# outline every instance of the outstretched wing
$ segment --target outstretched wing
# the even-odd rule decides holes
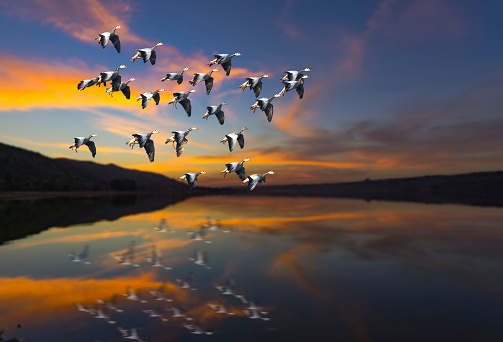
[[[151,97],[150,96],[146,96],[142,94],[141,93],[142,101],[142,109],[144,109],[149,103],[151,99]]]
[[[137,50],[141,55],[143,59],[144,63],[145,63],[150,59],[151,53],[151,49],[140,49],[142,50]]]
[[[177,142],[176,150],[177,154],[177,157],[180,157],[183,152],[188,141],[185,137],[181,143],[179,143]]]
[[[224,111],[220,111],[216,113],[215,112],[216,117],[217,117],[220,124],[223,125],[224,123],[225,117],[224,115]]]
[[[179,102],[182,106],[186,112],[189,118],[191,115],[191,102],[188,98]]]
[[[268,122],[270,122],[272,121],[273,113],[273,107],[272,103],[269,103],[265,109],[264,111],[267,118]]]
[[[303,83],[301,83],[297,86],[296,90],[298,94],[300,99],[302,99],[304,94],[304,87]]]
[[[239,134],[237,137],[237,141],[239,145],[241,148],[241,150],[244,146],[244,136],[243,134]]]
[[[146,136],[142,134],[133,134],[132,136],[136,137],[138,141],[140,148],[143,148],[147,142],[148,139],[150,139]]]
[[[149,158],[150,162],[152,162],[154,161],[155,151],[154,144],[153,140],[149,139],[148,139],[145,144],[144,147]]]
[[[248,184],[248,190],[250,191],[254,190],[258,183],[259,177],[261,176],[257,175],[250,175],[252,176],[248,176],[249,181]]]
[[[129,100],[130,98],[130,87],[127,85],[122,89],[121,90],[125,97]]]
[[[103,49],[107,44],[109,39],[110,38],[106,35],[99,34],[100,38],[100,41],[99,41]]]
[[[201,73],[195,73],[194,76],[194,78],[189,82],[194,86],[203,80],[203,78],[205,74]]]
[[[177,82],[179,84],[181,84],[183,81],[183,74],[181,74],[178,79]]]
[[[112,90],[114,91],[118,91],[120,90],[120,86],[122,82],[121,81],[121,77],[122,76],[118,75],[112,80]]]
[[[94,158],[96,154],[96,150],[95,143],[93,141],[89,140],[85,143],[87,145],[92,154],[93,158]]]
[[[262,82],[260,79],[254,87],[253,85],[253,90],[257,99],[260,94],[262,89]]]
[[[160,100],[160,95],[158,92],[154,94],[153,97],[153,98],[155,102],[157,106],[158,105]]]
[[[244,166],[241,167],[241,168],[235,171],[238,176],[241,180],[242,181],[246,179],[246,171]]]
[[[121,46],[119,36],[115,34],[113,34],[110,36],[110,40],[113,44],[118,53],[122,52],[121,51]]]
[[[213,77],[209,77],[209,78],[205,80],[206,90],[207,95],[209,95],[212,89],[213,85]]]
[[[236,142],[236,138],[235,134],[228,134],[230,135],[226,135],[227,140],[229,148],[229,151],[232,152],[235,146]]]
[[[229,76],[231,69],[231,60],[228,60],[230,61],[221,64],[223,68],[226,72],[226,75]]]
[[[149,59],[152,65],[154,65],[156,61],[156,53],[153,49],[151,52],[151,55]]]

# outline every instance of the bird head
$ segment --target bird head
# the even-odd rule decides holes
[[[153,134],[159,133],[159,131],[155,130],[154,130],[150,133]]]
[[[221,105],[229,105],[225,102],[222,102]]]
[[[158,43],[153,47],[155,47],[165,45],[161,42],[160,42]]]
[[[124,65],[120,65],[119,68],[128,68]]]
[[[219,70],[215,68],[215,69],[212,70],[212,72],[217,72]]]
[[[300,78],[303,79],[309,78],[309,76],[308,75],[304,75]]]
[[[90,135],[93,137],[98,136],[98,135],[94,133],[95,134]]]
[[[197,91],[195,90],[190,90],[189,93],[195,93]]]
[[[251,160],[249,158],[245,158],[245,160],[244,158],[242,162],[246,162]]]
[[[233,56],[241,56],[241,53],[234,53]]]
[[[164,88],[161,88],[156,91],[161,92],[165,90]]]
[[[206,174],[206,172],[205,171],[201,171],[201,172],[198,173],[200,174]]]
[[[274,171],[269,171],[265,174],[271,174],[271,175],[275,173]]]
[[[274,98],[283,96],[280,94],[282,93],[278,93],[278,94],[273,95]]]
[[[310,68],[306,68],[300,71],[303,72],[311,71],[311,69]]]
[[[267,78],[270,76],[268,74],[264,74],[263,76],[262,74],[262,78]]]
[[[190,70],[188,69],[190,68],[186,67],[182,70],[185,71]]]
[[[137,80],[134,78],[130,78],[128,81],[129,82]]]
[[[241,129],[241,131],[248,130],[250,130],[246,127],[245,127]]]
[[[199,128],[195,126],[194,126],[189,129],[191,130],[199,130]]]
[[[118,29],[122,27],[119,25],[118,26],[117,25],[115,29]]]

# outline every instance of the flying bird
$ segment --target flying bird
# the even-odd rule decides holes
[[[101,81],[101,76],[98,76],[98,77],[90,79],[83,80],[79,82],[78,86],[78,90],[83,90],[88,87],[90,87],[97,84]]]
[[[183,81],[183,73],[188,70],[188,67],[185,67],[181,72],[177,73],[168,73],[167,72],[166,77],[162,78],[161,81],[172,80],[176,80],[178,84],[181,84]]]
[[[304,79],[309,78],[309,76],[305,75],[303,75],[299,80],[293,81],[283,81],[284,87],[283,89],[279,94],[284,97],[284,93],[292,90],[296,89],[300,99],[302,99],[304,94]]]
[[[160,101],[160,95],[159,93],[165,89],[161,88],[154,91],[150,91],[143,93],[136,99],[137,101],[142,100],[142,109],[146,109],[145,108],[149,103],[151,99],[155,99],[154,100],[157,106],[158,105]]]
[[[227,103],[226,102],[222,102],[220,105],[216,106],[210,106],[206,107],[207,109],[207,111],[203,117],[203,119],[205,119],[207,120],[210,115],[215,115],[217,118],[220,124],[223,125],[225,120],[224,111],[221,110],[222,106],[223,105],[227,105]]]
[[[307,68],[306,68],[299,71],[285,71],[286,75],[280,80],[283,81],[295,81],[299,80],[303,75],[304,77],[303,72],[311,71],[311,69]]]
[[[128,68],[124,65],[120,65],[114,70],[116,71],[111,71],[101,72],[100,75],[100,81],[96,84],[99,86],[103,83],[106,87],[106,82],[111,81],[112,81],[112,87],[117,87],[121,84],[121,79],[116,79],[118,78],[120,69],[124,68]]]
[[[88,258],[89,250],[89,245],[85,245],[83,251],[79,254],[78,255],[74,252],[69,252],[68,255],[69,256],[71,261],[74,262],[81,262],[86,264],[90,264],[92,262],[85,260]]]
[[[115,33],[116,29],[122,28],[120,27],[122,26],[118,25],[110,32],[104,32],[100,34],[98,38],[94,38],[102,47],[104,49],[108,42],[110,40],[114,46],[118,53],[120,53],[121,49],[120,41],[119,36]]]
[[[160,133],[156,130],[154,130],[149,133],[136,133],[131,135],[135,137],[126,143],[126,144],[130,146],[133,150],[133,148],[135,144],[139,144],[140,148],[145,148],[145,150],[149,158],[150,162],[153,162],[155,153],[154,142],[150,139],[152,134]]]
[[[68,148],[73,150],[75,147],[75,151],[77,154],[77,150],[80,146],[84,145],[87,145],[92,154],[93,158],[94,158],[96,154],[96,150],[95,143],[89,139],[93,137],[98,136],[97,134],[92,134],[86,138],[84,137],[75,137],[74,139],[75,143]]]
[[[272,121],[273,113],[273,106],[272,102],[274,98],[283,96],[280,94],[276,94],[269,98],[263,98],[257,99],[255,104],[250,107],[250,110],[253,110],[254,113],[256,109],[258,106],[265,114],[269,123],[270,122]]]
[[[266,176],[270,174],[274,174],[274,172],[273,171],[269,171],[265,173],[261,175],[262,174],[252,174],[242,181],[242,185],[248,183],[248,189],[250,192],[255,189],[255,187],[259,184],[264,185],[266,181]]]
[[[136,55],[131,58],[132,63],[133,62],[137,59],[142,57],[145,64],[148,60],[153,65],[154,65],[156,61],[156,53],[154,50],[157,46],[161,46],[165,44],[159,42],[151,48],[147,48],[139,49],[135,50],[137,51]]]
[[[208,252],[206,251],[195,250],[194,252],[194,256],[188,259],[191,260],[194,264],[199,265],[204,267],[207,269],[212,269],[212,267],[208,266]]]
[[[175,148],[175,142],[176,144],[177,157],[180,157],[183,152],[185,147],[188,142],[189,141],[185,138],[192,130],[196,130],[200,129],[194,126],[185,131],[174,131],[172,132],[174,135],[167,139],[165,143],[166,144],[170,142],[174,143],[173,144],[173,148]]]
[[[257,97],[260,95],[262,88],[262,78],[266,78],[270,76],[268,74],[264,74],[264,75],[257,77],[250,77],[246,78],[246,82],[240,85],[239,84],[239,88],[242,88],[243,91],[248,87],[255,92],[255,97]]]
[[[120,84],[115,89],[113,86],[110,88],[106,88],[105,90],[107,94],[108,92],[110,96],[113,96],[113,93],[119,91],[121,91],[128,100],[130,99],[130,89],[129,84],[131,81],[135,81],[135,78],[131,78],[126,82],[120,82]],[[118,78],[120,77],[119,75]]]
[[[241,150],[244,146],[244,135],[241,133],[245,130],[249,129],[245,127],[240,130],[240,131],[232,133],[227,134],[224,139],[220,141],[221,143],[225,144],[225,142],[228,142],[229,151],[232,152],[237,142],[241,148]]]
[[[245,158],[240,162],[233,162],[225,164],[226,168],[220,172],[224,174],[224,178],[229,173],[235,172],[241,180],[242,181],[244,181],[246,177],[246,172],[244,166],[244,162],[251,160],[249,158]]]
[[[194,173],[186,173],[182,176],[177,179],[178,180],[180,181],[187,180],[189,186],[192,191],[196,186],[197,184],[197,179],[199,175],[207,173],[204,171],[200,171],[202,172]]]
[[[221,64],[226,73],[227,76],[229,76],[231,69],[231,59],[235,56],[241,56],[241,54],[239,53],[235,53],[230,55],[226,54],[215,54],[214,57],[215,57],[213,60],[209,62],[208,66],[210,66],[214,64]]]
[[[192,93],[197,91],[195,90],[191,90],[187,92],[181,92],[173,93],[174,98],[167,103],[170,104],[174,104],[174,105],[176,109],[176,103],[180,103],[188,116],[189,118],[191,115],[191,102],[188,98],[188,96]]]
[[[199,83],[203,81],[205,82],[207,95],[209,95],[212,89],[213,85],[213,77],[211,76],[213,72],[217,72],[218,70],[219,69],[214,69],[206,73],[194,73],[194,78],[188,82],[194,86]]]

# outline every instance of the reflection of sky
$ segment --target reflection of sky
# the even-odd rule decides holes
[[[503,254],[500,247],[503,241],[500,225],[503,214],[500,209],[457,206],[328,199],[215,197],[189,199],[155,212],[130,215],[113,222],[101,221],[93,224],[51,229],[0,247],[0,302],[2,306],[0,321],[7,332],[33,340],[49,340],[55,336],[76,341],[115,341],[121,336],[114,327],[74,308],[73,303],[94,304],[97,298],[108,299],[125,291],[127,285],[139,290],[156,289],[164,282],[175,305],[184,304],[192,316],[222,341],[235,341],[237,334],[246,334],[250,340],[308,340],[336,335],[347,341],[407,340],[421,341],[440,336],[445,340],[469,341],[484,336],[488,340],[503,333],[498,323],[503,311],[501,288]],[[180,323],[173,320],[165,323],[146,316],[140,309],[157,308],[159,304],[151,300],[145,304],[129,301],[120,296],[117,306],[126,310],[111,317],[124,327],[137,326],[141,337],[148,341],[163,341],[167,338],[185,340],[189,336]],[[236,281],[235,292],[260,302],[273,320],[266,322],[244,318],[243,305],[235,298],[227,298],[227,309],[235,313],[233,317],[213,312],[207,304],[217,303],[220,296],[213,285],[222,284],[231,277]],[[229,232],[213,231],[206,236],[212,243],[191,240],[187,232],[196,230],[211,217]],[[141,264],[138,268],[119,265],[113,257],[128,249],[131,240],[136,242],[134,262]],[[90,246],[89,265],[71,262],[65,254],[70,251],[80,252],[86,244]],[[192,264],[189,259],[196,248],[208,252],[210,269]],[[161,254],[163,264],[174,268],[167,270],[152,267],[146,263],[153,245]],[[190,271],[194,273],[194,292],[182,290],[175,283],[175,278],[185,278]],[[152,229],[163,217],[174,233],[161,233]]]
[[[357,4],[316,0],[307,4],[302,1],[240,1],[227,4],[220,9],[209,9],[205,1],[195,0],[187,7],[162,1],[153,1],[143,4],[129,0],[112,3],[101,1],[28,0],[18,3],[6,0],[0,4],[0,31],[5,32],[0,49],[2,83],[0,87],[0,141],[53,156],[92,161],[88,151],[76,154],[68,149],[73,137],[98,133],[96,162],[158,172],[174,178],[188,171],[208,171],[199,184],[214,185],[235,185],[236,177],[223,179],[219,173],[225,163],[250,158],[247,168],[252,174],[275,170],[274,183],[285,183],[357,180],[372,178],[501,169],[502,151],[501,84],[501,46],[497,44],[501,30],[501,4],[495,1],[483,3],[465,0],[367,0]],[[274,101],[274,120],[269,124],[261,111],[253,113],[248,109],[254,102],[253,92],[238,90],[245,77],[268,73],[261,96],[269,97],[280,91],[283,71],[311,67],[303,100],[293,91]],[[196,86],[197,93],[191,95],[193,114],[189,119],[182,109],[167,105],[172,92],[191,89],[187,82],[193,73],[206,71],[213,54],[240,52],[243,56],[235,57],[230,77],[216,71],[213,92],[207,97],[201,85]],[[102,88],[93,87],[80,92],[75,88],[80,80],[95,77],[99,72],[116,68],[120,63],[128,66],[120,71],[124,80],[134,77],[131,100],[127,100],[119,93],[110,98]],[[125,143],[132,133],[154,130],[161,131],[154,139],[156,146],[156,162],[150,165],[144,152],[127,150]],[[177,158],[171,148],[163,144],[173,130],[185,129],[195,125],[201,130],[190,134],[189,144],[182,157]],[[119,24],[123,51],[118,55],[111,45],[102,50],[94,40],[98,33],[110,30]],[[245,149],[231,153],[219,142],[225,134],[239,130],[247,126]],[[165,45],[157,48],[157,65],[129,62],[136,49],[151,46],[161,40]],[[165,87],[159,107],[151,104],[143,111],[134,99],[142,92]],[[207,122],[201,119],[208,105],[215,105],[227,101],[225,125],[220,126],[212,116]],[[159,81],[168,72],[177,72],[188,66],[183,85]]]

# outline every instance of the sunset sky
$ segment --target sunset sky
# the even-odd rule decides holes
[[[251,158],[245,165],[248,174],[274,170],[276,174],[268,177],[268,184],[335,182],[382,178],[499,170],[503,168],[503,28],[503,3],[496,1],[417,0],[343,1],[229,1],[224,5],[198,0],[187,2],[156,1],[28,0],[0,2],[0,59],[0,141],[54,157],[63,157],[161,173],[174,178],[188,172],[206,171],[197,184],[209,186],[240,185],[235,174],[223,179],[220,173],[226,163]],[[274,117],[270,124],[261,110],[249,111],[256,100],[252,91],[238,89],[245,77],[267,74],[260,97],[270,97],[283,89],[280,79],[286,70],[298,70],[310,67],[303,100],[293,90],[274,100]],[[122,63],[128,67],[121,72],[123,82],[132,77],[130,101],[119,92],[110,98],[101,86],[77,91],[78,81],[95,77],[101,72],[114,69]],[[213,54],[241,52],[242,56],[234,57],[232,73],[227,78],[219,65],[211,95],[206,95],[202,84],[193,87],[187,82],[195,72],[207,72]],[[155,163],[150,163],[144,151],[125,146],[132,133],[148,132],[155,129],[161,133],[153,136],[156,148]],[[178,159],[172,146],[163,144],[173,130],[185,130],[193,125],[201,129],[190,133],[185,151]],[[173,92],[195,89],[197,93],[191,94],[192,116],[188,118],[182,108],[168,105]],[[102,32],[111,30],[117,25],[122,47],[119,55],[110,43],[104,50],[93,40]],[[85,146],[76,153],[68,149],[74,137],[94,134],[98,152],[94,160]],[[224,135],[245,127],[245,148],[231,151],[219,142]],[[153,66],[140,60],[130,61],[136,49],[152,46],[158,42],[165,43],[156,49],[158,62]],[[202,121],[207,106],[217,104],[227,101],[225,124],[221,126],[214,117]],[[159,106],[152,101],[144,111],[136,100],[140,93],[165,87]],[[187,66],[183,84],[161,81],[167,72],[178,72]]]

